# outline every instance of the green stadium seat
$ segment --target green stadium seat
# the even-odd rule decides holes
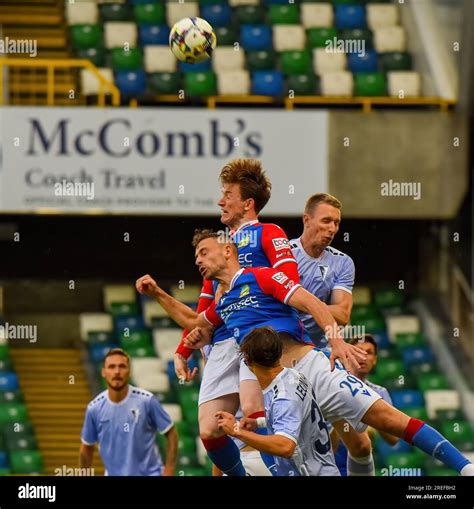
[[[11,470],[7,468],[0,468],[0,476],[7,476],[11,475]]]
[[[9,372],[13,370],[13,365],[11,359],[7,358],[5,359],[0,359],[0,372]]]
[[[405,374],[404,366],[402,361],[397,359],[379,359],[376,366],[376,373],[379,378],[383,380],[392,379],[401,375]]]
[[[318,48],[325,48],[328,40],[332,43],[334,39],[338,37],[338,33],[335,27],[323,27],[321,28],[311,28],[307,30],[307,46],[309,49]]]
[[[437,410],[436,411],[436,418],[439,422],[454,421],[464,420],[464,416],[462,411],[459,409],[439,409]]]
[[[387,94],[386,79],[384,74],[380,72],[369,72],[365,73],[354,73],[355,81],[355,96],[369,97],[384,96]]]
[[[356,320],[363,320],[367,318],[379,317],[380,313],[374,305],[357,304],[352,307],[351,313],[351,319]]]
[[[246,52],[246,60],[247,66],[249,71],[257,71],[274,70],[276,63],[276,57],[275,52],[271,51],[262,50],[260,51],[250,51]]]
[[[397,348],[401,350],[409,346],[424,346],[425,342],[421,333],[397,333],[395,336],[395,340]]]
[[[193,431],[189,429],[189,424],[185,421],[180,421],[176,423],[175,422],[175,426],[179,437],[186,436],[188,437],[193,436],[192,432]]]
[[[43,473],[43,461],[41,453],[39,451],[33,450],[27,451],[20,450],[16,451],[11,451],[10,456],[11,469],[14,474],[24,474]]]
[[[28,420],[28,415],[26,405],[22,403],[7,403],[0,405],[0,425],[11,423],[19,423],[24,422]]]
[[[419,390],[423,391],[432,390],[449,389],[449,385],[447,380],[445,376],[441,374],[435,373],[429,373],[427,374],[423,374],[418,377],[418,384]]]
[[[129,21],[133,19],[133,15],[132,10],[130,5],[126,4],[116,3],[106,4],[100,6],[101,16],[103,22],[114,21]]]
[[[152,317],[151,320],[151,327],[154,328],[178,329],[179,325],[170,318],[166,316],[162,316],[160,317]]]
[[[2,426],[4,438],[7,443],[10,441],[15,440],[15,437],[20,436],[34,436],[34,431],[31,422],[27,421],[23,422],[10,422]]]
[[[379,54],[379,58],[382,69],[384,72],[397,71],[408,71],[412,69],[412,59],[410,54],[405,52],[388,52]]]
[[[239,38],[238,33],[231,27],[215,27],[214,30],[216,34],[217,44],[221,46],[234,46],[235,42],[238,42]]]
[[[298,8],[295,4],[281,5],[276,5],[274,4],[269,6],[269,11],[268,15],[270,24],[299,24],[300,20],[299,12]]]
[[[379,315],[373,315],[375,316],[370,316],[366,318],[354,320],[351,317],[351,324],[365,327],[366,332],[370,333],[378,331],[382,331],[385,330],[385,321],[383,317]]]
[[[151,92],[156,94],[173,95],[177,95],[182,88],[181,77],[180,73],[163,72],[159,73],[153,73],[149,75],[148,81],[149,87]]]
[[[260,24],[264,22],[265,12],[261,5],[240,5],[235,8],[236,17],[240,25],[241,24]]]
[[[127,350],[130,348],[147,347],[152,344],[151,341],[151,336],[150,332],[146,330],[136,331],[132,332],[127,336],[123,333],[121,334],[120,341],[121,347]]]
[[[425,470],[425,476],[441,476],[452,477],[457,475],[452,469],[446,468],[431,468],[433,469]]]
[[[97,24],[92,25],[75,25],[71,27],[71,36],[72,44],[75,49],[83,49],[94,48],[102,46],[102,41],[103,39],[101,26]]]
[[[426,456],[422,451],[418,450],[414,450],[413,452],[404,452],[391,454],[387,456],[386,463],[394,468],[421,468],[423,467]]]
[[[140,51],[136,48],[130,48],[129,52],[122,51],[119,47],[112,51],[113,56],[115,53],[117,60],[117,64],[119,63],[125,65],[138,65],[134,68],[140,67],[142,57]],[[128,302],[115,302],[110,305],[110,311],[113,316],[135,316],[140,314],[139,305],[135,302],[132,303]],[[126,56],[126,54],[130,54],[130,56]]]
[[[136,70],[142,67],[142,51],[138,48],[132,47],[127,50],[123,48],[114,48],[111,52],[111,63],[113,70],[117,71],[124,70]],[[111,310],[112,314],[118,314],[122,315],[129,314],[138,314],[134,312],[129,311],[137,305],[133,303],[111,303]],[[123,312],[117,310],[121,305],[124,308]]]
[[[356,28],[358,29],[349,29],[341,30],[340,35],[341,40],[356,41],[363,41],[365,44],[365,49],[368,50],[373,48],[373,37],[372,32],[368,29]]]
[[[198,97],[216,95],[217,89],[216,77],[213,72],[207,71],[209,72],[190,72],[185,74],[185,94],[190,97]]]
[[[457,421],[452,421],[441,423],[441,430],[442,434],[446,437],[446,439],[455,444],[462,442],[468,442],[474,439],[474,431],[469,422],[464,420]]]
[[[35,438],[31,435],[24,435],[18,434],[14,438],[9,440],[6,445],[9,451],[24,450],[33,450],[37,449],[37,443]]]
[[[199,4],[202,5],[210,5],[221,4],[222,2],[222,0],[199,0]]]
[[[104,67],[106,64],[106,53],[104,48],[100,46],[82,49],[76,50],[76,57],[80,59],[85,59],[89,60],[97,67]]]
[[[400,291],[392,290],[382,290],[380,291],[376,291],[374,297],[374,302],[375,306],[379,308],[392,307],[399,306],[403,304],[403,299],[402,295]],[[376,75],[374,77],[378,79],[378,73],[368,73]]]
[[[198,414],[198,400],[199,390],[194,387],[182,387],[182,385],[178,393],[178,400],[182,408],[183,417],[188,423],[193,424],[197,422]]]
[[[197,464],[196,449],[195,437],[189,436],[180,436],[178,443],[178,466],[189,467]]]
[[[411,417],[419,419],[424,421],[428,421],[430,420],[426,409],[423,405],[419,407],[413,407],[405,409],[400,410],[406,413]]]
[[[417,388],[416,384],[416,380],[411,376],[407,374],[403,374],[394,378],[384,379],[382,385],[386,387],[390,391],[396,390],[413,389]]]
[[[156,354],[152,344],[145,346],[134,347],[130,347],[126,350],[130,357],[156,357]]]
[[[409,370],[411,375],[412,375],[417,378],[418,377],[422,374],[427,373],[432,373],[436,371],[436,368],[432,363],[428,362],[423,362],[425,363],[415,364],[410,366]]]
[[[164,4],[158,3],[154,3],[136,4],[134,7],[134,11],[135,21],[139,24],[160,24],[165,23],[165,8]]]
[[[109,332],[99,331],[89,331],[87,334],[87,340],[88,344],[93,345],[109,344],[114,342],[114,337],[113,333]]]
[[[318,95],[318,81],[316,76],[312,73],[305,74],[297,74],[288,76],[288,80],[287,82],[288,88],[288,92],[292,90],[295,96],[307,96]]]
[[[21,390],[10,390],[8,391],[0,391],[0,404],[9,403],[22,403],[24,402],[24,398],[22,393]]]
[[[307,74],[311,72],[312,68],[312,61],[310,53],[307,51],[285,51],[281,53],[281,68],[284,73],[288,75],[301,74]]]
[[[0,360],[5,360],[10,359],[10,355],[9,350],[7,345],[0,345]]]
[[[179,469],[180,475],[185,476],[203,476],[210,475],[208,472],[205,468],[193,467],[180,467]]]

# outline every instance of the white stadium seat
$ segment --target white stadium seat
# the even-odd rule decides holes
[[[107,313],[81,313],[79,316],[80,334],[82,340],[87,341],[88,336],[88,332],[113,332],[113,323],[112,316]]]
[[[322,96],[352,96],[354,87],[353,74],[348,71],[334,71],[330,72],[325,72],[320,75],[320,85]]]
[[[435,419],[437,410],[458,410],[460,407],[460,396],[458,392],[454,390],[429,390],[424,392],[425,403],[428,415],[430,419]]]
[[[321,74],[325,72],[329,72],[340,71],[346,70],[347,64],[347,58],[345,53],[335,52],[329,52],[322,48],[315,48],[313,51],[313,69],[316,74]]]
[[[66,16],[68,25],[83,24],[97,24],[99,16],[98,6],[93,2],[78,2],[70,3],[66,2]]]
[[[87,69],[81,69],[81,90],[84,95],[97,95],[100,89],[100,85],[99,80],[93,72]],[[114,78],[112,69],[108,68],[99,68],[98,70],[101,75],[107,80],[112,83],[114,83]],[[107,93],[108,93],[105,88],[102,89]]]
[[[144,68],[147,73],[160,72],[174,72],[177,68],[177,60],[167,46],[159,45],[148,45],[144,47]]]
[[[199,296],[201,291],[201,287],[196,285],[186,285],[182,288],[178,285],[174,285],[170,287],[170,292],[173,297],[182,302],[197,302],[199,300]]]
[[[404,333],[416,333],[420,332],[420,323],[419,318],[415,315],[398,315],[394,316],[388,316],[386,319],[388,336],[390,341],[395,344],[395,339],[397,334]]]
[[[360,286],[355,286],[353,289],[352,293],[353,303],[355,305],[367,305],[371,303],[371,292],[369,288]]]
[[[301,10],[301,18],[302,24],[305,28],[324,27],[328,27],[333,26],[334,18],[334,13],[332,5],[327,3],[302,3],[300,8]]]
[[[394,26],[399,24],[399,11],[396,5],[388,4],[372,4],[368,3],[366,8],[367,10],[367,24],[369,28],[373,30],[375,29],[387,27]]]
[[[184,18],[189,17],[199,17],[199,6],[197,2],[191,2],[187,1],[182,3],[167,2],[166,9],[166,17],[168,26],[171,27],[178,21]]]
[[[259,5],[260,1],[261,0],[229,0],[229,4],[231,7],[235,7],[243,5],[252,5],[256,6]]]
[[[170,389],[170,383],[168,375],[166,373],[154,372],[142,372],[137,375],[137,373],[133,374],[133,379],[137,387],[139,387],[154,393],[167,393]]]
[[[212,57],[212,64],[214,72],[225,71],[232,71],[243,70],[245,67],[245,53],[243,49],[236,50],[232,47],[224,47],[217,47],[214,51]]]
[[[305,32],[303,27],[299,25],[282,24],[273,26],[273,45],[276,52],[292,50],[303,50],[305,47]]]
[[[414,71],[391,71],[387,73],[388,81],[388,92],[390,96],[403,98],[406,97],[419,97],[421,94],[421,77],[419,73]]]
[[[391,52],[399,51],[400,52],[406,51],[406,36],[404,28],[400,26],[394,26],[392,27],[387,27],[376,29],[374,31],[374,47],[378,53]]]
[[[109,310],[112,304],[117,303],[136,303],[136,292],[135,288],[131,285],[106,285],[103,289],[103,295],[104,309]]]
[[[145,373],[166,373],[167,368],[167,364],[161,359],[154,357],[135,357],[131,359],[131,370],[134,377],[138,374]]]
[[[244,70],[239,70],[235,71],[223,71],[217,72],[217,84],[218,94],[223,95],[246,95],[250,94],[250,90],[251,82],[249,72]]]
[[[143,310],[143,316],[146,327],[152,327],[152,318],[162,318],[168,316],[165,310],[155,300],[149,299],[145,299],[142,304]]]
[[[137,43],[137,25],[132,22],[121,22],[112,21],[104,23],[104,37],[105,47],[108,49],[119,47],[136,47]]]
[[[181,340],[182,334],[182,329],[171,329],[157,328],[153,330],[153,342],[155,351],[157,355],[165,361],[172,360],[175,352]]]
[[[176,404],[171,404],[167,403],[169,404],[164,404],[162,405],[164,410],[169,414],[172,421],[176,423],[182,421],[182,411],[180,405]]]

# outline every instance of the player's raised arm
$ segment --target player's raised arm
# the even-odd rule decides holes
[[[337,325],[326,304],[300,286],[291,294],[287,302],[289,305],[303,312],[309,313],[325,333],[331,347],[331,355],[330,359],[331,365],[331,371],[335,366],[335,360],[339,359],[348,370],[352,370],[360,367],[359,362],[366,358],[366,352],[354,345],[350,345],[344,341],[340,333]]]
[[[292,252],[290,243],[283,229],[277,225],[273,224],[265,224],[262,233],[262,249],[265,255],[268,259],[272,268],[276,268],[298,284],[299,280],[298,266],[297,262]]]
[[[203,317],[186,305],[177,300],[160,288],[151,276],[147,274],[136,281],[136,288],[139,293],[154,298],[165,310],[170,317],[184,329],[192,330],[196,327],[205,327],[209,325]]]
[[[352,295],[344,290],[338,289],[334,289],[331,294],[331,302],[328,306],[329,311],[339,325],[346,325],[349,321],[353,302]]]

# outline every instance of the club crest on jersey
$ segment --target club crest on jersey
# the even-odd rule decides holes
[[[139,409],[132,409],[131,411],[134,418],[134,422],[136,423],[138,422],[139,414],[140,413]]]
[[[247,296],[250,294],[250,289],[249,285],[244,285],[241,290],[239,297],[240,298]]]
[[[319,268],[321,272],[322,280],[324,281],[326,276],[329,269],[329,266],[325,265],[320,265]]]
[[[284,282],[288,280],[288,277],[282,272],[278,272],[272,276],[272,279],[276,281],[281,284],[286,283]]]
[[[273,244],[276,251],[278,251],[289,248],[290,247],[288,239],[284,238],[275,238],[277,239],[272,239]]]
[[[248,246],[250,242],[250,237],[247,235],[240,239],[237,245],[238,250],[240,248],[242,248]]]

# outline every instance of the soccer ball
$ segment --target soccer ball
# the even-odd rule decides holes
[[[181,20],[176,23],[171,30],[169,40],[171,50],[178,60],[188,63],[194,64],[208,59],[216,46],[217,40],[213,29],[209,23],[203,19],[196,17],[189,17]]]

